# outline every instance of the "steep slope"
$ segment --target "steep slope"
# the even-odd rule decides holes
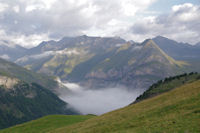
[[[94,132],[96,133],[109,132],[146,133],[147,132],[151,133],[158,132],[189,132],[196,133],[200,132],[199,122],[200,120],[200,80],[194,82],[186,84],[173,90],[150,99],[149,99],[143,101],[129,106],[109,113],[103,115],[86,121],[84,122],[50,131],[53,133],[62,133],[69,132],[77,133]]]
[[[28,49],[25,48],[18,45],[13,45],[9,42],[4,40],[5,41],[0,40],[0,57],[5,59],[7,60],[14,61],[19,58],[23,56],[26,52]]]
[[[0,58],[0,74],[3,75],[12,77],[17,78],[28,83],[30,83],[34,82],[39,84],[51,90],[56,90],[54,89],[58,88],[58,86],[57,82],[52,78],[54,77],[50,77],[40,74],[30,71],[15,64],[4,60]]]
[[[68,108],[68,104],[61,100],[53,93],[47,89],[35,83],[27,83],[16,78],[5,76],[0,76],[0,129],[8,127],[17,124],[21,123],[41,117],[46,115],[53,114],[73,114],[77,112],[72,109]]]
[[[112,132],[141,133],[170,132],[187,132],[198,133],[200,130],[199,124],[200,118],[200,75],[196,73],[191,73],[189,74],[176,76],[169,79],[165,82],[159,83],[158,88],[162,85],[171,87],[171,85],[175,88],[172,90],[148,99],[139,102],[118,110],[107,113],[103,115],[92,118],[83,122],[70,125],[69,126],[67,122],[65,127],[63,122],[60,127],[50,128],[46,128],[47,125],[52,122],[46,119],[45,118],[47,124],[42,123],[42,127],[38,127],[45,132],[60,133],[70,132],[77,133],[93,132],[98,133],[107,132]],[[31,132],[33,133],[38,131],[33,126],[41,123],[41,119],[35,121],[27,123],[14,127],[7,129],[1,131],[5,133],[12,131],[14,133],[19,131],[22,132],[26,131],[27,133]],[[185,85],[182,81],[186,81]],[[59,117],[58,117],[54,119],[61,119]],[[58,120],[60,121],[58,123],[62,122],[62,120]],[[176,87],[175,86],[180,86]]]
[[[29,50],[27,55],[17,60],[16,61],[17,64],[27,67],[29,69],[40,72],[46,73],[46,74],[59,76],[61,78],[66,78],[68,74],[72,71],[75,66],[81,63],[86,61],[95,55],[96,55],[105,51],[110,48],[114,47],[117,44],[125,43],[125,40],[124,40],[120,38],[113,37],[108,38],[94,37],[89,37],[85,35],[84,36],[72,37],[66,37],[62,39],[59,41],[53,41],[43,42],[38,46]]]
[[[194,70],[187,63],[174,60],[173,58],[168,56],[163,50],[158,47],[156,43],[152,40],[147,39],[147,40],[140,44],[135,43],[131,41],[129,42],[117,37],[108,38],[104,37],[90,37],[83,35],[85,36],[71,37],[66,37],[57,42],[55,41],[43,42],[38,46],[29,50],[29,54],[17,60],[16,63],[34,71],[60,77],[63,80],[67,80],[73,82],[78,82],[85,86],[94,88],[99,87],[104,87],[109,85],[113,86],[117,84],[122,84],[134,88],[143,88],[147,87],[154,82],[167,76],[179,74],[184,72]]]
[[[172,77],[168,77],[163,80],[160,80],[156,83],[155,83],[148,88],[150,89],[148,89],[142,94],[138,97],[136,99],[134,103],[136,103],[142,101],[142,100],[150,98],[161,94],[165,92],[169,91],[185,84],[193,82],[199,79],[200,79],[200,74],[192,72],[188,74],[187,73],[180,75],[179,75]]]
[[[2,130],[0,130],[0,133],[23,133],[21,132],[30,133],[42,133],[46,132],[59,128],[64,127],[77,123],[82,122],[89,119],[95,117],[92,115],[49,115],[36,120],[31,121],[23,124],[17,125],[13,127]]]
[[[89,60],[76,66],[67,78],[74,82],[78,82],[83,81],[85,85],[94,86],[92,85],[97,84],[103,87],[110,84],[110,82],[114,84],[123,84],[127,86],[135,88],[135,87],[139,87],[143,88],[148,86],[152,83],[159,79],[161,79],[167,76],[183,73],[188,64],[184,62],[177,61],[167,55],[151,40],[147,40],[140,44],[134,44],[128,43],[124,44],[119,47],[114,48],[107,52],[101,55],[97,55],[93,57]]]
[[[189,60],[199,61],[200,57],[199,50],[200,52],[200,47],[198,47],[185,43],[179,43],[173,40],[171,40],[167,38],[160,36],[158,36],[154,38],[153,39],[158,46],[167,54],[174,58],[178,60],[187,60],[191,61]]]

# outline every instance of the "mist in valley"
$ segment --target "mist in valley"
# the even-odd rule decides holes
[[[83,114],[93,114],[100,115],[107,112],[117,109],[121,108],[128,105],[133,102],[136,98],[138,96],[145,90],[141,89],[136,89],[129,91],[126,87],[122,86],[120,86],[109,88],[105,88],[91,89],[82,87],[75,83],[61,83],[64,85],[70,90],[68,91],[62,91],[59,96],[60,98],[68,103],[75,109],[79,111]]]

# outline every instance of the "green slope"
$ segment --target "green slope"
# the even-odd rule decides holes
[[[24,124],[18,125],[11,128],[5,129],[0,131],[0,133],[42,133],[50,131],[58,128],[65,127],[69,125],[77,123],[82,122],[95,116],[91,115],[49,115],[36,120],[31,121]]]
[[[109,132],[130,133],[162,133],[160,132],[171,133],[173,132],[178,133],[199,133],[200,131],[200,80],[190,83],[186,84],[173,90],[160,95],[140,102],[126,107],[103,115],[86,121],[85,122],[69,126],[54,130],[50,131],[53,133],[71,133],[69,132],[78,133],[105,133]]]
[[[180,75],[179,75],[172,77],[168,77],[163,80],[160,80],[156,83],[155,83],[149,87],[149,89],[143,93],[143,94],[136,98],[136,101],[134,103],[141,101],[145,99],[150,98],[154,96],[158,95],[171,90],[180,86],[184,84],[190,83],[199,79],[200,79],[200,74],[192,72],[188,74],[187,73]]]
[[[69,122],[63,122],[59,117],[55,116],[58,121],[57,124],[53,124],[54,126],[46,127],[50,123],[55,123],[51,120],[47,120],[46,122],[41,121],[42,119],[27,123],[7,129],[0,131],[5,133],[8,132],[28,132],[26,133],[39,131],[37,128],[43,132],[58,133],[106,133],[110,132],[121,133],[173,133],[200,133],[200,83],[199,76],[195,77],[192,73],[192,78],[191,75],[184,76],[192,80],[188,81],[183,85],[175,84],[180,87],[178,87],[172,90],[159,95],[152,98],[146,99],[137,103],[133,104],[121,109],[107,113],[103,115],[92,118],[83,122],[69,125]],[[170,80],[169,84],[170,86]]]

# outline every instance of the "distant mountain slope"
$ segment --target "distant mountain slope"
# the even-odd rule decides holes
[[[89,119],[95,117],[92,115],[50,115],[48,116],[47,116],[40,118],[39,119],[24,123],[24,124],[17,125],[13,127],[2,130],[0,130],[0,133],[34,133],[43,133],[48,132],[55,129],[68,126],[77,123],[82,122]]]
[[[27,83],[16,78],[9,77],[5,76],[0,76],[0,129],[8,127],[17,124],[21,123],[41,117],[46,115],[53,114],[73,114],[78,113],[72,109],[69,108],[67,103],[61,100],[53,93],[47,89],[35,83]]]
[[[132,42],[127,42],[121,38],[115,37],[110,38],[102,37],[96,37],[81,36],[77,37],[66,37],[57,42],[55,41],[43,42],[38,46],[29,50],[29,54],[17,60],[16,63],[34,71],[44,73],[50,75],[54,75],[59,77],[63,80],[68,80],[72,82],[81,82],[81,84],[86,85],[90,87],[104,87],[110,85],[123,84],[127,86],[131,86],[134,88],[143,88],[148,86],[157,80],[162,78],[168,76],[179,74],[184,72],[188,69],[184,69],[189,65],[187,63],[174,60],[174,59],[169,56],[161,49],[157,45],[153,40],[148,40],[148,39],[141,44],[139,44]]]
[[[14,61],[19,58],[23,56],[26,52],[28,49],[25,48],[20,46],[21,45],[14,45],[9,43],[11,42],[5,41],[1,41],[0,39],[0,57],[5,59],[7,60]]]
[[[147,87],[153,82],[166,76],[174,75],[180,73],[184,72],[185,68],[188,64],[184,62],[177,61],[167,55],[151,40],[147,40],[140,44],[133,44],[129,43],[123,44],[119,47],[114,48],[102,54],[99,54],[84,62],[76,66],[68,76],[68,80],[75,82],[86,81],[85,84],[88,85],[95,83],[95,84],[102,85],[102,87],[111,82],[117,84],[122,84],[134,87]]]
[[[71,133],[69,132],[78,133],[94,132],[97,133],[107,132],[114,133],[112,132],[142,133],[169,132],[167,133],[174,132],[187,132],[198,133],[200,130],[199,124],[200,118],[200,79],[191,83],[188,83],[173,90],[152,98],[143,101],[126,107],[109,113],[107,113],[101,116],[90,119],[82,123],[80,123],[53,130],[50,132],[55,133]]]
[[[0,58],[0,74],[3,75],[11,77],[14,77],[19,79],[28,83],[30,83],[34,82],[39,84],[51,90],[55,90],[58,86],[57,82],[51,77],[46,76],[43,74],[39,74],[28,70],[13,63],[7,61]]]
[[[195,44],[196,47],[200,47],[200,42],[199,42]]]
[[[195,45],[193,46],[189,44],[185,43],[179,43],[173,40],[171,40],[167,38],[160,36],[156,36],[158,37],[153,38],[153,42],[154,40],[155,42],[165,53],[178,60],[187,60],[192,61],[190,60],[195,60],[199,61],[200,59],[200,47],[195,46]]]
[[[18,64],[26,67],[29,69],[36,71],[42,72],[47,74],[59,76],[61,78],[66,78],[67,75],[72,71],[75,66],[81,63],[86,61],[92,57],[109,49],[113,47],[117,44],[121,44],[126,42],[126,41],[120,38],[111,38],[107,37],[103,38],[99,37],[90,37],[83,35],[85,36],[71,37],[66,37],[57,42],[53,41],[45,42],[43,42],[38,46],[34,48],[30,49],[27,55],[23,57],[18,59],[16,62]]]

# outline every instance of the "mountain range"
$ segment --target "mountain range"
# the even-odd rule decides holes
[[[78,83],[91,88],[96,88],[108,86],[114,86],[117,84],[122,84],[134,88],[145,88],[154,82],[165,77],[192,71],[199,71],[199,55],[198,53],[199,49],[194,46],[187,44],[179,43],[161,36],[156,37],[152,39],[148,39],[141,43],[137,43],[133,41],[127,41],[119,37],[91,37],[84,35],[83,36],[71,37],[65,37],[58,41],[53,41],[53,40],[40,43],[38,46],[27,50],[21,57],[16,59],[14,62],[30,70],[31,70],[53,76],[58,76],[61,80]],[[189,62],[188,59],[195,60],[195,62]]]
[[[59,78],[64,81],[77,83],[84,87],[92,89],[107,88],[119,85],[123,85],[132,90],[137,88],[146,89],[153,83],[160,81],[155,85],[151,86],[150,90],[144,92],[135,102],[139,102],[144,99],[157,95],[163,92],[169,91],[186,83],[194,82],[188,78],[198,80],[199,76],[189,75],[185,75],[172,78],[173,82],[172,83],[176,82],[175,87],[167,81],[171,81],[170,77],[175,75],[193,71],[200,71],[199,51],[199,46],[197,45],[193,46],[188,44],[179,43],[161,36],[156,37],[152,39],[147,39],[141,43],[139,43],[132,41],[127,41],[119,37],[91,37],[84,35],[83,36],[73,37],[65,37],[58,41],[46,41],[33,48],[27,49],[17,45],[13,46],[9,45],[5,45],[9,43],[4,40],[2,45],[0,45],[0,56],[5,59],[0,59],[0,104],[1,124],[0,128],[4,128],[10,126],[51,114],[77,114],[78,112],[70,107],[69,103],[62,101],[59,97],[60,89],[68,91],[68,89],[55,80]],[[166,77],[168,77],[165,81],[161,80]],[[173,80],[178,78],[178,82]]]

